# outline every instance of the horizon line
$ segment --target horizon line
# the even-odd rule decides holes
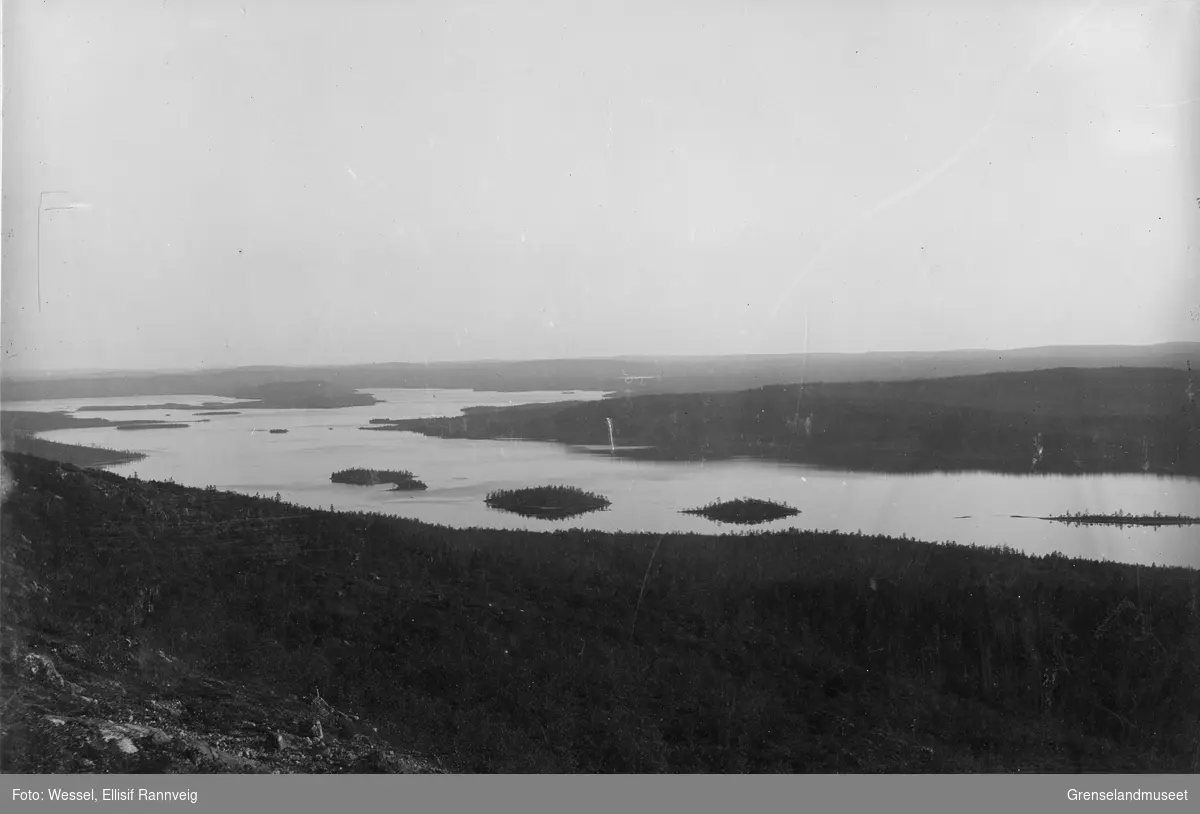
[[[874,350],[853,352],[837,351],[811,351],[768,353],[681,354],[640,354],[507,358],[482,358],[466,360],[408,360],[320,363],[260,363],[243,365],[145,368],[73,368],[37,370],[13,374],[4,371],[0,363],[0,380],[18,381],[32,379],[111,376],[198,374],[272,369],[355,368],[389,365],[406,365],[414,367],[544,363],[558,362],[641,361],[716,359],[752,359],[792,357],[860,357],[893,355],[928,356],[953,354],[1012,353],[1093,349],[1135,349],[1146,350],[1175,346],[1200,345],[1200,340],[1171,340],[1164,342],[1141,344],[1060,344],[996,348],[951,348],[936,350]]]

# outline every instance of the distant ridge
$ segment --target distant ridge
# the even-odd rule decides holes
[[[505,391],[574,390],[650,393],[732,391],[769,385],[808,382],[894,381],[1053,368],[1148,367],[1183,369],[1190,363],[1200,367],[1200,342],[1176,342],[1145,346],[1050,346],[1001,350],[960,350],[925,352],[883,351],[860,353],[767,354],[711,356],[627,356],[604,358],[419,363],[405,362],[315,366],[257,366],[211,370],[102,372],[86,375],[34,374],[0,379],[0,398],[7,402],[55,398],[177,395],[181,394],[234,395],[249,387],[300,381],[326,381],[347,389],[434,388]]]

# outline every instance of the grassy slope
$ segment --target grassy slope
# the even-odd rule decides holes
[[[375,430],[400,429],[447,437],[478,438],[513,437],[607,446],[611,418],[617,445],[654,447],[617,454],[668,459],[756,456],[864,470],[909,471],[978,469],[1008,472],[1142,472],[1200,475],[1200,410],[1189,396],[1190,372],[1162,369],[1065,369],[910,382],[775,386],[735,393],[645,396],[593,402],[469,409],[462,417],[402,421],[370,427]],[[1035,439],[1040,433],[1043,451],[1035,469]]]
[[[123,658],[130,641],[225,681],[268,681],[277,695],[319,692],[338,708],[368,715],[395,740],[456,770],[585,772],[878,771],[1197,771],[1200,767],[1200,573],[1181,569],[1148,569],[852,535],[796,532],[745,537],[625,535],[454,530],[374,515],[310,511],[262,499],[127,479],[6,455],[16,487],[3,504],[5,659],[14,642],[52,638]],[[125,698],[156,691],[167,702],[197,700],[188,688],[131,682]],[[29,708],[12,700],[23,688],[5,675],[2,717],[7,731]],[[33,754],[8,738],[6,759]]]

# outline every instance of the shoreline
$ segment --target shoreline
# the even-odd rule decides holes
[[[913,473],[982,471],[1009,474],[1146,474],[1200,478],[1200,408],[1184,394],[1189,374],[1166,370],[1110,368],[1093,370],[1042,370],[1019,376],[1000,374],[927,380],[806,385],[776,385],[732,392],[644,395],[612,400],[469,408],[457,416],[372,421],[364,430],[414,432],[431,437],[480,440],[523,439],[564,444],[592,452],[642,460],[710,461],[750,458],[865,472]]]
[[[1044,466],[1040,468],[981,462],[958,463],[920,461],[894,455],[864,463],[862,454],[837,462],[786,456],[787,447],[782,445],[751,454],[744,450],[725,452],[674,450],[647,444],[629,443],[612,448],[605,444],[523,434],[518,436],[503,434],[494,435],[454,433],[447,435],[441,428],[427,424],[457,419],[417,418],[392,420],[358,428],[363,431],[388,432],[407,432],[448,441],[459,440],[555,444],[586,455],[666,463],[711,463],[732,462],[767,463],[826,472],[847,472],[863,475],[944,475],[989,474],[1019,477],[1078,477],[1119,475],[1200,481],[1200,471],[1146,471],[1135,463],[1122,467],[1083,468],[1072,466]]]

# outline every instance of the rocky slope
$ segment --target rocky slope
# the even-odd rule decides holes
[[[405,773],[441,771],[430,762],[395,752],[367,722],[334,709],[318,696],[306,701],[292,695],[282,696],[269,687],[222,680],[191,669],[184,661],[132,639],[92,647],[6,627],[3,633],[4,721],[2,772],[11,773]]]
[[[302,699],[266,681],[242,681],[217,675],[126,631],[84,630],[70,623],[62,611],[72,600],[63,585],[102,577],[81,567],[74,574],[68,561],[46,574],[32,542],[14,525],[6,504],[0,585],[3,615],[0,638],[0,721],[3,725],[0,770],[6,773],[405,773],[442,771],[431,762],[397,752],[369,721],[335,708],[317,694]],[[62,483],[88,484],[89,475],[72,467],[64,471],[34,459],[23,459]],[[63,496],[31,485],[24,495],[53,504],[57,512],[68,512]],[[6,500],[16,491],[6,465],[3,489]],[[97,608],[98,617],[109,609]]]

